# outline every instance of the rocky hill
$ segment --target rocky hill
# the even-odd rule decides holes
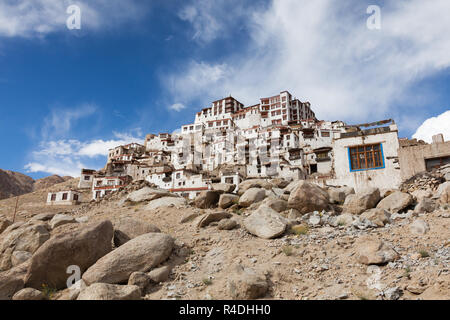
[[[86,200],[80,207],[45,207],[44,190],[25,195],[15,222],[12,226],[11,199],[0,201],[0,272],[0,299],[29,300],[48,299],[69,300],[240,299],[389,300],[450,299],[450,181],[443,182],[430,192],[413,194],[396,190],[382,190],[370,188],[356,192],[351,188],[320,187],[308,181],[293,181],[256,179],[244,181],[235,193],[233,185],[219,184],[190,201],[144,182],[136,182],[96,202]],[[68,266],[79,266],[81,278],[69,289],[66,284]],[[76,179],[64,183],[76,186]]]
[[[0,170],[0,199],[4,199],[20,195],[27,193],[32,192],[34,183],[35,181],[30,177],[20,173],[11,171]]]
[[[74,178],[71,177],[62,177],[55,175],[40,179],[36,180],[28,176],[21,173],[5,170],[0,170],[0,200],[22,195],[35,191],[42,190],[50,187],[54,185],[62,183]]]

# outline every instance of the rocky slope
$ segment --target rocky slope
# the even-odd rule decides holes
[[[172,299],[381,299],[389,300],[450,299],[450,181],[442,182],[434,191],[414,195],[396,190],[381,190],[370,188],[357,193],[351,188],[322,188],[305,181],[249,180],[241,184],[239,192],[233,193],[233,185],[214,185],[216,190],[206,191],[190,202],[143,182],[133,184],[97,202],[86,202],[81,206],[66,208],[46,208],[42,202],[27,202],[20,209],[17,222],[12,226],[8,200],[0,201],[3,216],[0,220],[0,299],[29,300],[34,299],[105,300]],[[71,288],[67,288],[67,266],[79,266],[81,279]]]
[[[36,191],[48,188],[54,185],[62,183],[67,181],[73,179],[72,177],[68,176],[61,177],[57,175],[51,175],[53,176],[46,177],[35,181],[33,187],[33,191]]]

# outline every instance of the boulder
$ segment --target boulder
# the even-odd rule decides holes
[[[26,251],[14,251],[11,257],[11,261],[13,266],[17,266],[29,260],[32,256],[32,254]]]
[[[153,225],[146,222],[131,218],[126,217],[121,219],[114,223],[114,243],[116,247],[118,247],[124,244],[130,240],[135,238],[141,235],[149,233],[159,233],[161,232],[159,228]]]
[[[348,187],[342,187],[338,188],[330,188],[327,190],[329,195],[330,203],[335,204],[342,204],[344,203],[347,196],[351,194],[355,194],[355,192],[354,188]]]
[[[291,192],[289,197],[288,204],[289,208],[297,209],[301,214],[309,213],[315,211],[321,211],[327,209],[329,205],[329,197],[327,192],[326,192],[316,185],[309,183],[305,181],[299,181],[296,186]]]
[[[163,197],[151,201],[143,208],[146,210],[154,210],[163,207],[181,207],[187,205],[187,203],[186,199],[180,197],[174,198],[176,197]]]
[[[413,203],[413,197],[407,193],[404,193],[399,191],[395,191],[382,200],[378,203],[377,208],[383,209],[394,213],[398,213],[402,211]]]
[[[236,189],[236,185],[235,184],[221,183],[217,183],[212,185],[213,190],[220,191],[224,193],[231,193]]]
[[[196,198],[194,203],[197,208],[204,209],[214,208],[217,207],[218,201],[219,203],[220,196],[222,193],[221,191],[209,190],[207,191],[202,191]]]
[[[344,213],[336,217],[336,225],[351,225],[355,220],[356,219],[355,216],[349,213]]]
[[[62,225],[73,223],[77,223],[74,217],[68,215],[62,214],[56,214],[50,221],[50,225],[51,229],[54,229]]]
[[[358,215],[369,209],[373,208],[377,205],[380,200],[380,193],[378,188],[365,188],[356,194],[352,194],[348,195],[344,203],[343,211],[347,213],[358,214]]]
[[[251,188],[247,190],[246,190],[244,194],[240,197],[239,201],[239,205],[242,207],[248,207],[255,203],[257,203],[265,199],[266,195],[266,193],[264,189],[256,188]]]
[[[144,187],[144,188],[138,190],[131,193],[127,196],[127,201],[130,202],[136,203],[155,200],[164,197],[178,197],[174,194],[173,194],[166,190],[161,189],[157,189],[148,187]]]
[[[416,220],[410,224],[409,228],[411,233],[414,234],[419,235],[423,235],[427,233],[430,229],[428,223],[423,220],[419,219]]]
[[[266,180],[262,179],[251,179],[243,181],[239,185],[239,189],[238,194],[241,195],[245,193],[248,189],[254,188],[258,188],[270,190],[270,189],[275,186]]]
[[[248,268],[247,269],[240,265],[235,266],[233,272],[229,275],[228,282],[228,287],[230,295],[233,299],[242,300],[256,299],[261,298],[265,296],[268,290],[268,283],[266,278],[264,274],[261,274],[252,269]]]
[[[280,213],[287,210],[288,206],[288,202],[280,199],[266,199],[262,204],[274,210],[279,213]]]
[[[181,224],[189,222],[193,220],[199,216],[200,216],[200,213],[198,212],[186,212],[182,217],[180,221]]]
[[[13,295],[12,300],[30,301],[41,300],[45,300],[46,298],[44,294],[40,291],[33,288],[24,288]]]
[[[80,293],[77,300],[141,300],[141,291],[139,287],[134,285],[117,285],[102,283],[95,283],[84,289]]]
[[[47,222],[51,220],[56,214],[57,213],[44,213],[33,216],[30,220],[31,221],[38,221]]]
[[[135,238],[109,253],[101,258],[84,273],[82,278],[88,285],[94,283],[108,283],[113,284],[122,283],[128,280],[130,276],[133,272],[146,272],[163,262],[170,256],[174,245],[174,239],[168,235],[161,233],[148,233]]]
[[[272,189],[272,191],[275,195],[277,198],[281,198],[285,193],[286,192],[282,189],[280,188],[276,188],[276,187]]]
[[[2,216],[0,216],[0,234],[8,228],[12,223],[11,221]]]
[[[149,278],[155,283],[159,283],[167,281],[171,272],[171,267],[167,266],[162,266],[164,267],[157,268],[153,270],[148,273]]]
[[[432,197],[432,193],[431,190],[426,190],[418,189],[420,190],[416,190],[412,192],[411,191],[411,195],[419,202],[425,198],[430,198]]]
[[[243,224],[247,231],[252,234],[258,237],[266,239],[270,239],[278,237],[284,233],[288,225],[287,220],[277,213],[277,212],[270,208],[265,206],[261,206],[261,207],[244,220]]]
[[[220,197],[218,204],[219,208],[224,209],[226,209],[239,202],[239,196],[230,194],[222,194]]]
[[[43,284],[56,289],[62,289],[67,287],[67,280],[69,276],[67,272],[69,266],[79,266],[81,274],[112,249],[113,227],[111,221],[102,221],[90,225],[84,226],[72,231],[54,236],[43,245],[33,256],[25,280],[27,287],[41,289]]]
[[[237,223],[235,220],[231,219],[223,219],[225,220],[221,220],[218,224],[218,229],[221,230],[231,230],[237,227]]]
[[[390,217],[391,217],[390,213],[383,209],[378,208],[374,208],[364,212],[360,217],[362,218],[366,218],[367,219],[373,223],[378,227],[382,227],[386,225],[388,223],[390,223]]]
[[[26,274],[29,263],[25,263],[6,271],[0,273],[0,300],[11,300],[14,294],[20,290],[24,288],[24,278]]]
[[[414,212],[419,213],[430,213],[436,210],[438,207],[434,200],[427,198],[422,198],[416,206],[414,210]]]
[[[442,204],[449,204],[450,202],[450,183],[449,181],[440,185],[437,192],[439,199]]]
[[[232,217],[232,214],[225,212],[212,212],[202,216],[197,225],[200,228],[206,227],[210,224],[214,222],[218,222],[224,219],[228,219],[228,218]]]
[[[366,236],[358,239],[356,243],[356,257],[359,263],[367,265],[381,265],[395,260],[399,258],[399,254],[387,244],[381,240],[375,237]]]
[[[24,223],[16,223],[8,227],[0,236],[0,271],[8,270],[13,266],[12,261],[12,256],[15,251],[26,251],[32,254],[38,250],[38,248],[50,238],[50,234],[48,230],[48,224],[41,222],[30,222]]]
[[[273,178],[275,179],[270,179],[269,182],[270,183],[277,188],[283,189],[284,188],[288,186],[290,182],[282,178]]]

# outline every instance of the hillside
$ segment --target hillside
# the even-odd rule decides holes
[[[20,195],[31,192],[33,190],[33,186],[35,181],[30,177],[26,175],[16,172],[5,170],[0,170],[0,200]]]
[[[48,188],[54,185],[62,183],[74,178],[68,176],[62,177],[55,175],[36,180],[24,174],[7,170],[0,169],[0,200],[22,195],[35,191],[43,190]]]

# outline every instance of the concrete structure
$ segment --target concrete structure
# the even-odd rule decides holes
[[[98,200],[102,198],[106,195],[113,192],[117,191],[122,188],[129,184],[133,179],[129,176],[97,176],[93,179],[92,194],[94,200]]]
[[[75,191],[70,190],[68,191],[54,192],[48,193],[47,200],[47,205],[63,206],[68,205],[76,205],[80,203],[81,199],[80,193]]]
[[[79,189],[90,189],[92,186],[93,180],[96,172],[95,170],[87,169],[82,169],[80,179],[78,186]]]
[[[401,170],[401,176],[402,180],[406,180],[417,174],[437,168],[446,164],[450,164],[450,141],[444,142],[443,135],[437,135],[433,137],[433,143],[429,144],[422,141],[404,139],[400,139],[400,143],[398,153]]]

